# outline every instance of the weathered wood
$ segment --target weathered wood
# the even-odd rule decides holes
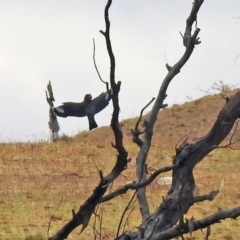
[[[51,140],[54,141],[58,140],[59,138],[59,137],[58,133],[60,129],[57,118],[53,111],[54,104],[53,102],[55,101],[51,84],[51,82],[50,80],[47,86],[47,91],[45,91],[46,95],[46,99],[48,103],[50,108],[49,109],[49,119],[48,123],[51,134]]]
[[[127,233],[119,239],[125,239],[126,236],[129,239],[170,239],[173,233],[169,230],[169,238],[164,232],[172,228],[182,217],[194,203],[193,189],[195,185],[193,174],[193,170],[197,163],[198,163],[221,143],[228,135],[233,127],[235,122],[240,117],[240,90],[228,100],[220,112],[216,121],[208,134],[199,140],[193,143],[188,143],[184,142],[174,159],[174,164],[177,164],[177,167],[173,169],[173,179],[171,188],[168,193],[168,194],[157,210],[148,218],[144,221],[137,232]],[[238,207],[236,212],[240,214]],[[164,238],[160,238],[160,236],[164,236]]]
[[[70,221],[57,232],[48,239],[51,240],[61,240],[66,239],[71,232],[78,226],[82,225],[82,231],[87,227],[90,219],[95,210],[97,204],[99,204],[109,185],[127,168],[128,158],[128,153],[125,149],[123,143],[123,136],[121,128],[119,122],[119,113],[120,109],[119,104],[118,94],[120,90],[121,82],[115,82],[115,59],[113,54],[112,49],[110,38],[110,23],[108,17],[108,12],[112,2],[111,0],[108,0],[105,10],[105,15],[106,30],[104,34],[109,55],[110,61],[110,81],[112,92],[113,113],[111,120],[111,126],[115,139],[115,144],[112,144],[118,153],[115,165],[111,171],[108,175],[104,177],[101,171],[99,171],[100,178],[100,182],[92,194],[84,203],[80,208],[77,213],[75,213]]]
[[[162,83],[157,97],[152,109],[146,122],[146,130],[144,134],[141,146],[139,152],[137,156],[136,171],[137,177],[139,182],[143,182],[146,181],[146,175],[145,166],[147,158],[151,145],[153,133],[153,128],[157,118],[159,111],[165,104],[163,103],[166,97],[166,92],[169,85],[173,78],[179,73],[181,69],[189,59],[194,49],[195,45],[200,43],[197,37],[200,30],[198,27],[192,34],[192,26],[194,22],[197,18],[197,14],[204,0],[195,0],[189,17],[186,22],[186,29],[183,38],[183,43],[186,48],[184,54],[176,64],[171,67],[167,64],[168,73],[164,79]],[[146,188],[142,188],[138,190],[137,195],[142,216],[143,219],[150,214],[149,209],[148,203],[146,195]]]
[[[196,21],[198,12],[204,0],[194,0],[192,10],[186,22],[186,27],[183,39],[183,43],[186,48],[184,53],[180,60],[173,66],[166,65],[168,72],[160,88],[157,98],[146,122],[143,138],[139,138],[140,133],[137,128],[132,132],[140,149],[137,159],[136,173],[137,171],[138,182],[128,184],[124,187],[115,191],[111,194],[104,196],[108,186],[116,179],[127,166],[128,160],[127,158],[128,154],[124,147],[122,131],[118,121],[119,113],[118,95],[121,82],[115,83],[115,58],[113,53],[109,34],[110,32],[110,22],[108,16],[108,12],[111,5],[112,1],[108,0],[104,13],[106,25],[106,32],[100,31],[105,38],[110,60],[110,82],[113,93],[113,115],[111,121],[111,125],[115,139],[113,146],[118,152],[116,164],[110,173],[105,178],[101,172],[99,172],[100,178],[100,182],[92,194],[85,202],[76,213],[72,210],[73,216],[71,220],[49,239],[52,240],[62,240],[67,238],[68,236],[77,226],[82,225],[82,231],[88,224],[91,216],[99,203],[107,201],[124,193],[129,189],[138,189],[138,199],[143,220],[137,231],[131,232],[127,232],[117,238],[123,240],[138,240],[142,239],[157,240],[170,239],[185,233],[194,231],[201,228],[207,227],[225,218],[235,218],[240,215],[240,211],[239,207],[233,209],[220,211],[206,218],[199,221],[192,219],[184,223],[183,216],[194,203],[206,200],[212,201],[219,191],[213,191],[207,195],[194,197],[193,192],[195,184],[193,173],[194,168],[206,155],[219,146],[219,145],[227,136],[230,132],[235,122],[240,117],[240,90],[233,96],[227,99],[226,104],[220,112],[216,121],[207,135],[191,143],[184,141],[176,151],[176,155],[173,159],[172,166],[157,170],[152,176],[147,179],[145,170],[146,161],[151,144],[153,129],[156,120],[160,109],[167,105],[163,103],[166,96],[167,89],[171,81],[180,71],[191,55],[196,44],[200,43],[198,36],[200,29],[196,28],[192,35],[192,25]],[[165,170],[169,171],[172,170],[172,185],[167,195],[154,213],[150,214],[148,203],[145,192],[145,187],[152,182],[157,175]]]

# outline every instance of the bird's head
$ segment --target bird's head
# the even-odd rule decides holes
[[[86,102],[90,102],[92,99],[92,95],[90,94],[86,94],[84,98],[85,103]]]

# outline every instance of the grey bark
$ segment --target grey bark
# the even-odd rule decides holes
[[[136,173],[137,171],[138,182],[131,183],[115,191],[108,195],[104,195],[109,185],[126,169],[129,159],[127,159],[128,154],[124,147],[122,140],[123,136],[118,120],[119,114],[118,94],[120,90],[121,82],[115,83],[115,58],[112,49],[110,38],[110,23],[108,14],[112,1],[108,0],[104,14],[106,25],[106,32],[99,31],[104,35],[110,60],[110,82],[113,92],[113,96],[112,100],[114,109],[111,121],[111,125],[115,139],[113,146],[118,152],[116,164],[112,170],[105,178],[99,170],[100,180],[99,184],[91,195],[84,203],[77,212],[72,211],[73,215],[71,220],[49,239],[52,240],[59,240],[66,239],[68,236],[77,226],[82,225],[82,230],[87,227],[90,219],[97,205],[125,193],[130,189],[134,189],[138,190],[138,199],[143,221],[137,231],[123,233],[118,239],[125,240],[145,240],[170,239],[192,231],[207,227],[226,218],[237,218],[240,214],[240,207],[227,210],[222,210],[208,217],[198,221],[193,219],[183,221],[183,216],[194,203],[206,200],[212,201],[219,191],[213,191],[207,195],[194,197],[193,192],[195,184],[193,173],[194,167],[210,152],[217,147],[226,138],[240,114],[240,90],[233,96],[226,99],[226,103],[220,112],[217,119],[212,128],[207,135],[192,143],[188,143],[186,139],[176,150],[176,154],[173,159],[172,165],[158,170],[147,179],[146,172],[146,162],[151,143],[153,132],[153,127],[159,113],[160,109],[166,106],[163,102],[166,96],[166,92],[169,85],[174,76],[178,74],[191,55],[195,46],[200,43],[198,36],[200,29],[196,28],[192,35],[192,26],[196,19],[203,0],[194,0],[193,6],[189,17],[186,22],[186,28],[183,36],[183,44],[185,47],[185,52],[179,61],[172,67],[167,64],[168,73],[161,86],[157,97],[148,119],[144,125],[146,129],[142,132],[138,130],[138,123],[132,132],[134,141],[140,148],[137,158]],[[154,213],[150,214],[145,189],[158,174],[172,170],[172,185],[167,195]],[[144,132],[142,140],[139,136]]]
[[[128,158],[128,153],[125,149],[123,145],[123,136],[121,128],[118,120],[119,114],[120,109],[119,104],[118,94],[120,90],[121,82],[115,82],[115,58],[112,49],[110,38],[110,23],[108,17],[108,12],[112,2],[111,0],[108,0],[105,10],[104,14],[106,26],[105,32],[101,31],[105,38],[109,56],[110,60],[110,83],[112,91],[113,114],[111,120],[111,126],[115,139],[115,144],[111,144],[118,152],[116,159],[116,164],[108,175],[104,177],[101,171],[99,171],[100,181],[98,185],[95,189],[92,194],[82,205],[76,213],[73,209],[72,211],[73,215],[71,220],[67,223],[58,231],[54,235],[49,238],[49,240],[61,240],[66,239],[71,232],[78,226],[82,225],[82,231],[87,227],[90,219],[95,210],[96,206],[101,202],[101,199],[105,193],[109,185],[127,168]]]
[[[55,101],[51,84],[51,82],[50,80],[47,86],[47,91],[45,91],[46,95],[46,99],[48,103],[50,108],[49,109],[49,119],[48,124],[50,131],[50,135],[51,141],[55,141],[59,139],[59,137],[58,133],[60,129],[57,118],[53,111],[54,104],[53,102]]]
[[[166,197],[155,212],[141,224],[138,231],[124,234],[118,239],[152,239],[170,239],[173,237],[190,231],[186,231],[186,223],[183,223],[176,226],[177,222],[182,219],[183,215],[188,212],[189,208],[196,202],[205,200],[206,198],[199,199],[199,197],[194,198],[193,193],[193,189],[195,185],[193,174],[193,169],[203,158],[220,144],[227,136],[233,127],[235,122],[240,117],[240,89],[236,94],[229,98],[220,112],[216,121],[208,134],[199,140],[190,144],[186,142],[183,142],[176,152],[177,152],[173,162],[177,167],[173,169],[173,180],[172,185]],[[221,211],[201,221],[196,221],[194,231],[200,228],[204,228],[219,221],[219,219],[232,218],[237,218],[240,214],[240,208],[238,207],[230,210]],[[215,192],[209,200],[213,199],[217,192]],[[178,230],[183,228],[184,230]]]
[[[192,53],[195,46],[200,43],[197,37],[200,30],[197,27],[192,35],[192,26],[197,18],[197,14],[204,0],[195,0],[190,14],[186,22],[186,27],[185,32],[183,38],[183,43],[186,48],[183,55],[177,63],[172,67],[167,64],[168,73],[163,81],[161,86],[156,100],[150,113],[149,117],[146,122],[145,125],[146,130],[143,138],[137,158],[136,171],[137,177],[139,182],[146,181],[146,174],[145,167],[146,161],[151,144],[153,132],[153,128],[157,118],[160,109],[167,105],[163,103],[165,99],[167,89],[172,79],[179,73],[181,69],[188,60]],[[137,195],[143,220],[150,214],[149,209],[148,202],[146,196],[146,188],[140,188]],[[138,136],[134,136],[135,139]]]

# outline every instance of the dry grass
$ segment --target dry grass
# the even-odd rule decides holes
[[[71,218],[71,210],[79,207],[94,189],[100,179],[95,166],[103,170],[104,174],[108,173],[115,163],[116,151],[110,146],[113,138],[110,128],[104,127],[90,132],[84,132],[73,138],[66,138],[56,143],[22,143],[0,144],[0,204],[1,208],[0,215],[0,239],[12,239],[39,240],[46,239],[49,220],[53,215],[50,230],[50,236]],[[148,159],[149,173],[161,167],[170,164],[175,145],[182,137],[187,136],[191,139],[202,136],[208,132],[224,102],[218,95],[207,97],[181,105],[176,105],[171,108],[162,110],[156,123],[152,147]],[[197,184],[201,194],[207,193],[212,190],[218,189],[224,178],[224,184],[219,194],[213,202],[199,203],[192,207],[187,217],[193,216],[198,219],[213,213],[220,208],[229,208],[240,204],[240,186],[239,181],[240,159],[240,152],[228,149],[220,149],[213,152],[197,166],[194,172]],[[102,205],[103,219],[102,233],[105,239],[113,239],[122,211],[134,192],[128,193]],[[139,149],[132,143],[129,129],[134,126],[136,119],[129,119],[122,122],[122,126],[124,133],[124,143],[132,160],[127,169],[116,181],[109,192],[131,180],[135,180],[135,158]],[[212,227],[211,239],[240,239],[240,220],[227,220]],[[159,186],[154,182],[148,189],[147,193],[152,211],[156,208],[167,191],[167,187]],[[93,218],[89,226],[79,238],[80,229],[76,229],[71,235],[70,239],[92,239],[93,233]],[[132,229],[140,224],[140,218],[137,204],[125,228]],[[200,231],[194,233],[194,237],[187,237],[184,239],[205,239]]]

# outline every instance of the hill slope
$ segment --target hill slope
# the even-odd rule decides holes
[[[163,141],[175,143],[182,139],[182,138],[186,137],[190,140],[204,136],[211,128],[217,118],[218,114],[224,105],[226,100],[219,94],[214,95],[209,95],[193,101],[184,103],[180,105],[176,104],[168,108],[162,109],[158,115],[158,118],[156,122],[154,127],[154,131],[153,140],[161,139]],[[75,137],[75,139],[81,140],[83,137],[85,142],[88,138],[90,142],[94,142],[94,139],[98,139],[102,141],[100,136],[104,131],[104,141],[112,142],[113,138],[111,129],[108,127],[103,127],[95,130],[91,132],[83,132]],[[135,125],[139,117],[128,119],[122,121],[121,124],[124,135],[124,141],[128,142],[131,141],[131,134],[130,129],[134,128]],[[226,93],[229,96],[233,95],[237,90]],[[144,115],[142,119],[146,119],[147,115]]]
[[[101,169],[104,175],[110,172],[116,161],[116,152],[109,143],[114,141],[111,127],[102,127],[95,130],[84,132],[72,138],[66,137],[55,143],[40,142],[36,143],[16,143],[0,144],[0,204],[1,208],[0,217],[0,239],[33,240],[41,240],[46,239],[46,235],[50,218],[51,218],[50,235],[56,231],[72,217],[72,209],[77,210],[82,203],[88,198],[99,182],[99,175],[97,169]],[[171,164],[175,145],[182,137],[187,136],[193,138],[203,136],[211,127],[225,101],[218,95],[204,97],[194,101],[164,109],[160,112],[156,124],[151,149],[148,156],[148,170],[149,174],[160,168]],[[217,209],[239,205],[240,193],[239,180],[239,152],[224,148],[210,153],[194,170],[195,179],[201,194],[205,194],[222,186],[219,194],[213,202],[204,202],[193,206],[188,214],[198,219],[217,211]],[[126,194],[101,205],[103,216],[102,235],[106,239],[112,239],[117,228],[121,214],[134,193],[130,190]],[[139,149],[131,140],[130,129],[134,127],[137,118],[121,121],[124,134],[124,144],[132,160],[126,169],[108,190],[110,192],[132,180],[136,180],[135,171],[135,160]],[[216,239],[237,239],[239,234],[240,220],[232,221],[228,220],[211,228],[212,233]],[[151,211],[154,211],[162,200],[162,196],[166,195],[168,186],[160,186],[154,181],[147,189],[147,196],[149,200]],[[141,223],[137,203],[126,225],[127,230],[131,230]],[[91,218],[90,226],[81,234],[80,239],[93,239],[92,229],[94,217]],[[79,239],[79,229],[71,233],[71,239]],[[201,231],[194,233],[194,239],[203,239]],[[158,177],[171,175],[170,171]]]

